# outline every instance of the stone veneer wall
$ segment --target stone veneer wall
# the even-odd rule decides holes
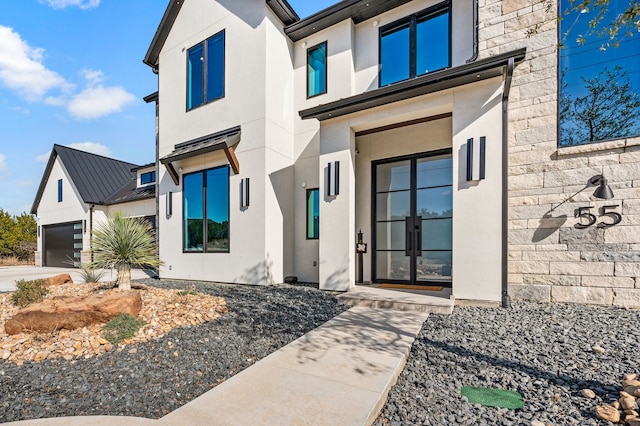
[[[479,49],[481,58],[526,46],[526,59],[516,67],[510,96],[509,125],[509,287],[513,299],[640,307],[640,137],[566,148],[557,148],[557,5],[555,1],[550,10],[539,0],[479,0]],[[574,212],[578,207],[593,206],[592,213],[599,217],[599,208],[604,205],[618,205],[615,211],[622,214],[622,222],[614,227],[577,229]],[[588,178],[601,173],[608,179],[615,196],[612,200],[594,202],[593,189],[588,189],[550,214],[550,208],[585,186]],[[527,37],[526,30],[537,28],[535,36]],[[611,220],[598,217],[598,222]]]

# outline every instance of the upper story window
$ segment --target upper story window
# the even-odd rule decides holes
[[[229,166],[223,166],[203,171],[184,175],[183,180],[183,252],[229,252]]]
[[[62,202],[63,198],[63,190],[62,179],[59,179],[57,183],[57,196],[58,202]]]
[[[322,94],[327,93],[327,43],[324,42],[316,46],[312,47],[307,50],[307,96],[308,98]]]
[[[225,33],[224,30],[191,48],[188,50],[187,83],[187,109],[189,110],[199,106],[224,97],[225,67]]]
[[[602,5],[596,4],[587,9],[572,0],[560,0],[560,9],[559,34],[560,40],[559,57],[558,140],[560,146],[570,146],[602,141],[640,136],[640,37],[628,34],[629,29],[622,22],[617,34],[610,39],[612,27],[620,17],[625,17],[625,11],[634,6],[632,1],[612,1]]]
[[[149,171],[151,172],[142,173],[140,176],[140,184],[143,185],[151,184],[156,182],[156,172],[154,171]]]
[[[380,29],[380,72],[379,85],[383,86],[449,67],[451,63],[450,2],[446,1],[423,11],[387,25]]]

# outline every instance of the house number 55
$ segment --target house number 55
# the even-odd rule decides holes
[[[597,224],[597,227],[602,228],[607,228],[616,225],[621,222],[622,218],[621,214],[612,210],[620,206],[618,205],[608,205],[600,207],[600,217],[608,217],[612,221],[602,221]],[[587,228],[597,223],[597,217],[589,211],[594,207],[581,207],[577,209],[576,208],[575,217],[580,219],[575,225],[576,228],[581,229]]]

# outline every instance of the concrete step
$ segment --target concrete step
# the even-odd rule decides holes
[[[403,311],[408,311],[428,313],[449,314],[453,313],[454,300],[452,296],[448,298],[395,290],[396,289],[384,289],[368,286],[357,286],[338,296],[338,300],[343,303],[352,306],[376,308]]]

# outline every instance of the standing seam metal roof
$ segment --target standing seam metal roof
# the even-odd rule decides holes
[[[31,214],[37,214],[38,207],[55,160],[59,157],[82,200],[88,204],[106,204],[111,197],[122,190],[127,185],[136,181],[137,175],[133,170],[138,165],[54,144],[53,148],[41,182],[31,210]]]

